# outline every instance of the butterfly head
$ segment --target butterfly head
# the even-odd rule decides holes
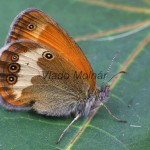
[[[98,97],[100,102],[102,102],[106,101],[109,96],[110,86],[106,84],[102,84],[102,85],[98,90],[98,94],[99,92]]]

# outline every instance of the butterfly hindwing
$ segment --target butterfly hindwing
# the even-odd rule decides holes
[[[66,107],[71,105],[76,106],[75,104],[79,101],[83,101],[88,96],[88,92],[90,88],[90,86],[86,80],[80,79],[74,79],[74,73],[80,73],[80,70],[72,66],[72,64],[65,59],[56,51],[52,49],[46,47],[38,43],[32,41],[26,40],[19,40],[8,44],[1,49],[2,53],[0,60],[0,77],[1,81],[0,88],[0,92],[4,101],[12,105],[24,108],[25,107],[32,107],[39,112],[48,114],[53,115],[67,115],[63,113],[69,113]],[[65,76],[61,77],[64,73],[68,74],[67,79]]]

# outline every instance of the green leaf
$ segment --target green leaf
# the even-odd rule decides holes
[[[106,104],[109,109],[114,115],[127,121],[127,123],[118,123],[112,119],[104,108],[100,107],[95,114],[91,114],[89,117],[79,119],[70,129],[58,145],[55,144],[58,138],[67,125],[72,121],[73,117],[65,118],[55,118],[39,115],[33,112],[19,111],[17,112],[5,110],[4,108],[0,107],[0,149],[3,150],[21,150],[35,150],[45,149],[43,150],[57,149],[55,148],[69,150],[69,149],[82,150],[86,149],[103,150],[142,150],[146,150],[150,149],[150,108],[149,110],[150,102],[149,98],[150,86],[149,87],[150,79],[150,71],[149,67],[150,61],[150,36],[150,26],[140,31],[121,38],[122,37],[110,41],[107,37],[114,37],[117,35],[123,35],[150,23],[149,15],[150,13],[150,4],[148,0],[143,1],[139,0],[135,3],[129,0],[124,1],[122,0],[68,0],[64,1],[60,0],[46,0],[40,1],[32,0],[20,1],[14,0],[9,2],[2,0],[0,7],[0,16],[1,20],[0,27],[0,33],[1,37],[0,41],[2,47],[12,20],[20,11],[30,7],[34,7],[42,10],[52,17],[67,30],[70,35],[75,38],[93,67],[95,73],[106,72],[109,65],[117,50],[119,54],[113,65],[109,74],[108,79],[122,69],[128,72],[126,75],[122,75],[117,79],[113,79],[112,84],[112,88],[110,97]],[[105,37],[106,41],[96,41],[96,39],[101,39]],[[97,85],[100,86],[102,81],[97,79]]]

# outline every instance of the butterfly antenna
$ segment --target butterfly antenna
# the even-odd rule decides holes
[[[117,56],[118,56],[119,52],[116,52],[107,70],[106,75],[103,81],[103,85],[106,81],[106,77],[107,79],[108,73],[109,73],[113,63]],[[113,78],[113,77],[112,76],[112,78]]]
[[[111,77],[107,82],[108,83],[109,82],[115,77],[119,74],[124,74],[122,73],[126,74],[128,72],[122,71],[119,72]]]

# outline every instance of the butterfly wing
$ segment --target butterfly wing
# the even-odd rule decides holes
[[[26,39],[32,40],[43,44],[50,48],[54,49],[58,52],[68,61],[76,68],[77,68],[84,73],[89,74],[93,73],[93,71],[88,61],[82,51],[79,47],[69,35],[51,18],[40,10],[34,9],[31,8],[24,11],[19,14],[14,21],[11,26],[11,27],[10,31],[6,40],[6,44],[15,41],[15,40]],[[87,79],[90,85],[90,89],[89,92],[94,93],[96,89],[96,85],[95,78],[89,78]]]
[[[31,43],[30,46],[25,46],[19,42],[15,42],[15,43],[8,44],[4,47],[1,50],[2,53],[0,59],[0,92],[3,99],[3,102],[8,102],[8,104],[11,104],[15,106],[20,106],[25,104],[28,102],[17,100],[16,100],[21,94],[23,89],[26,87],[31,85],[31,79],[34,75],[38,75],[41,69],[36,64],[36,56],[34,60],[33,57],[33,53],[32,51],[30,55],[26,53],[29,48],[35,47],[35,44]]]
[[[19,40],[6,45],[1,49],[2,53],[0,59],[0,91],[2,98],[3,104],[10,106],[15,106],[14,109],[21,108],[25,109],[26,108],[34,108],[37,112],[53,116],[57,116],[68,115],[72,112],[77,110],[78,104],[79,103],[84,105],[84,100],[88,97],[90,86],[87,82],[82,79],[75,79],[74,74],[75,70],[79,74],[80,70],[76,68],[59,53],[52,49],[46,47],[38,43],[32,41],[24,40]],[[65,73],[69,75],[61,77]]]

